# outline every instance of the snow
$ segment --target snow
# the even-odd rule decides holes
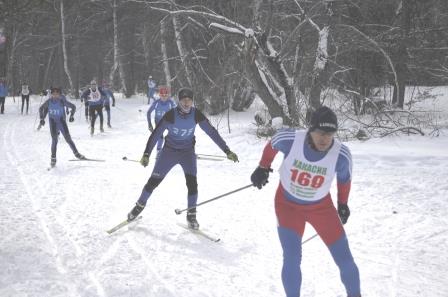
[[[184,214],[177,216],[173,209],[186,207],[186,189],[183,172],[176,166],[155,191],[143,213],[143,219],[109,236],[105,231],[122,221],[137,199],[151,171],[154,159],[147,168],[121,158],[140,159],[148,136],[145,98],[117,99],[117,107],[112,108],[112,129],[90,136],[79,101],[74,101],[78,108],[74,123],[69,124],[71,134],[80,152],[89,157],[105,159],[105,163],[69,162],[73,157],[68,146],[61,137],[58,147],[58,163],[55,169],[47,171],[50,159],[50,138],[48,124],[39,131],[35,131],[37,110],[41,97],[31,96],[31,115],[21,116],[11,97],[7,98],[6,113],[0,116],[0,191],[2,200],[0,214],[0,296],[140,296],[165,297],[284,296],[280,275],[282,256],[276,232],[273,198],[278,182],[278,175],[273,173],[266,187],[261,190],[250,188],[198,207],[198,219],[204,231],[221,238],[221,242],[214,243],[181,228],[176,224],[185,220]],[[349,204],[352,214],[346,226],[346,230],[354,257],[360,269],[363,296],[448,297],[447,275],[448,257],[448,211],[446,206],[448,194],[448,137],[445,129],[439,137],[395,136],[379,139],[346,142],[352,152],[354,163],[354,179]],[[241,161],[235,164],[229,161],[198,161],[199,202],[250,184],[250,175],[256,167],[266,140],[255,137],[252,108],[245,113],[231,113],[231,135],[223,123],[218,130]],[[303,245],[302,282],[302,296],[345,296],[336,266],[322,241],[317,237]],[[196,153],[223,155],[210,139],[198,128]],[[304,239],[314,235],[314,230],[308,225]],[[282,158],[278,155],[272,167],[278,169]]]

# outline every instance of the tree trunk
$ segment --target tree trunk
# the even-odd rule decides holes
[[[70,93],[74,92],[73,82],[68,63],[68,58],[67,49],[66,42],[67,44],[65,29],[65,25],[64,4],[64,0],[60,0],[60,14],[61,26],[62,46],[63,58],[64,70],[66,75],[69,82],[70,89]]]
[[[113,62],[111,70],[109,76],[109,81],[113,84],[115,73],[118,69],[119,73],[119,77],[121,86],[120,90],[126,94],[127,92],[126,87],[124,70],[120,61],[120,51],[118,41],[119,34],[118,31],[117,8],[117,0],[112,0],[112,8],[113,30]]]
[[[163,67],[165,78],[166,83],[165,83],[171,90],[171,75],[169,65],[169,56],[168,56],[166,44],[167,32],[166,26],[167,26],[166,22],[166,18],[165,18],[161,21],[160,25],[161,43],[161,49],[163,60]]]

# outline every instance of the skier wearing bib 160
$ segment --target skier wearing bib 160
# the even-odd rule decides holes
[[[147,166],[149,162],[149,156],[159,138],[160,138],[165,130],[168,130],[164,146],[156,162],[151,176],[142,191],[136,205],[128,215],[128,220],[132,222],[143,210],[154,189],[160,184],[166,175],[176,164],[180,164],[184,172],[188,191],[188,207],[187,218],[188,226],[193,229],[198,229],[199,225],[196,218],[196,206],[198,197],[197,182],[197,160],[194,147],[195,145],[195,128],[198,124],[205,132],[226,154],[228,159],[237,162],[238,158],[236,154],[231,151],[217,131],[209,122],[205,116],[197,109],[193,107],[193,91],[187,88],[183,88],[178,92],[179,105],[166,113],[156,127],[154,131],[149,138],[142,158],[140,162],[143,166]]]
[[[285,155],[283,162],[280,168],[280,181],[275,197],[275,210],[278,222],[278,233],[283,252],[282,281],[287,297],[300,297],[301,277],[301,244],[306,222],[312,225],[327,246],[334,260],[340,271],[340,276],[346,290],[348,297],[360,297],[360,283],[359,272],[351,253],[346,235],[342,224],[346,223],[350,214],[347,204],[351,184],[352,164],[349,148],[333,137],[337,129],[337,118],[333,111],[327,107],[320,107],[312,114],[309,131],[282,130],[276,133],[270,142],[265,146],[259,166],[251,176],[252,183],[260,189],[267,183],[271,164],[276,154],[280,151]],[[337,195],[338,209],[334,207],[330,193],[330,187],[335,175],[337,179],[338,197]]]
[[[151,132],[155,131],[151,122],[151,114],[154,110],[155,115],[154,116],[154,120],[156,125],[158,124],[166,112],[177,106],[173,99],[169,97],[169,88],[166,86],[160,86],[159,89],[160,99],[155,100],[148,109],[147,114],[148,127]],[[157,142],[157,151],[160,151],[163,145],[163,133]]]
[[[104,133],[103,124],[103,114],[102,110],[104,102],[106,95],[102,90],[98,88],[95,80],[92,80],[90,88],[85,91],[84,92],[81,97],[81,100],[84,100],[88,107],[90,120],[90,135],[93,136],[94,132],[94,128],[97,114],[99,115],[100,121],[100,131]]]
[[[60,88],[52,87],[50,98],[45,101],[39,108],[40,122],[40,127],[45,125],[45,118],[48,112],[50,131],[52,139],[51,152],[51,167],[55,166],[56,162],[56,153],[59,133],[63,133],[62,134],[72,150],[76,158],[81,159],[86,159],[83,155],[79,153],[71,137],[67,126],[66,119],[65,108],[68,107],[71,111],[69,118],[69,122],[73,122],[76,109],[75,105],[69,102],[61,92]]]

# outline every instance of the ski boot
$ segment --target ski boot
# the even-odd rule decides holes
[[[199,224],[196,218],[196,209],[194,208],[189,210],[188,210],[186,218],[188,224],[188,228],[195,230],[198,230],[199,228]]]
[[[51,165],[51,167],[55,167],[56,163],[56,157],[51,157],[50,167]]]
[[[90,129],[90,135],[93,136],[94,134],[94,129],[92,126]]]
[[[100,127],[100,132],[103,133],[104,131],[103,127]]]
[[[112,128],[110,123],[107,123],[107,127],[110,128]]]
[[[75,155],[76,158],[82,160],[86,160],[86,157],[78,152],[76,152]]]
[[[128,213],[128,221],[131,221],[137,218],[140,213],[142,212],[145,207],[145,206],[140,204],[137,202],[133,209],[132,209],[130,213]]]

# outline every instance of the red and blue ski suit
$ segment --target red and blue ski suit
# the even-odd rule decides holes
[[[339,145],[337,151],[333,151],[333,164],[327,167],[320,167],[314,165],[325,158],[328,152],[321,152],[313,149],[310,144],[309,136],[306,131],[297,131],[290,129],[283,129],[276,133],[271,140],[265,147],[259,166],[266,168],[270,168],[272,161],[280,150],[285,156],[282,167],[286,160],[292,160],[292,166],[280,171],[280,182],[275,195],[275,210],[278,221],[278,233],[283,251],[282,281],[287,297],[300,297],[301,277],[301,271],[300,267],[302,254],[301,244],[306,222],[311,224],[327,246],[340,271],[340,276],[349,297],[360,297],[360,282],[358,269],[353,259],[345,232],[329,192],[310,200],[310,193],[316,193],[326,175],[332,178],[336,173],[338,194],[337,198],[340,203],[347,204],[351,185],[352,169],[352,160],[350,151],[347,146],[334,140],[332,146]],[[290,179],[303,184],[311,184],[308,188],[292,185],[287,191],[285,187]],[[302,142],[296,141],[296,137],[302,137]],[[334,171],[327,174],[327,169]],[[295,154],[289,157],[290,152]]]

